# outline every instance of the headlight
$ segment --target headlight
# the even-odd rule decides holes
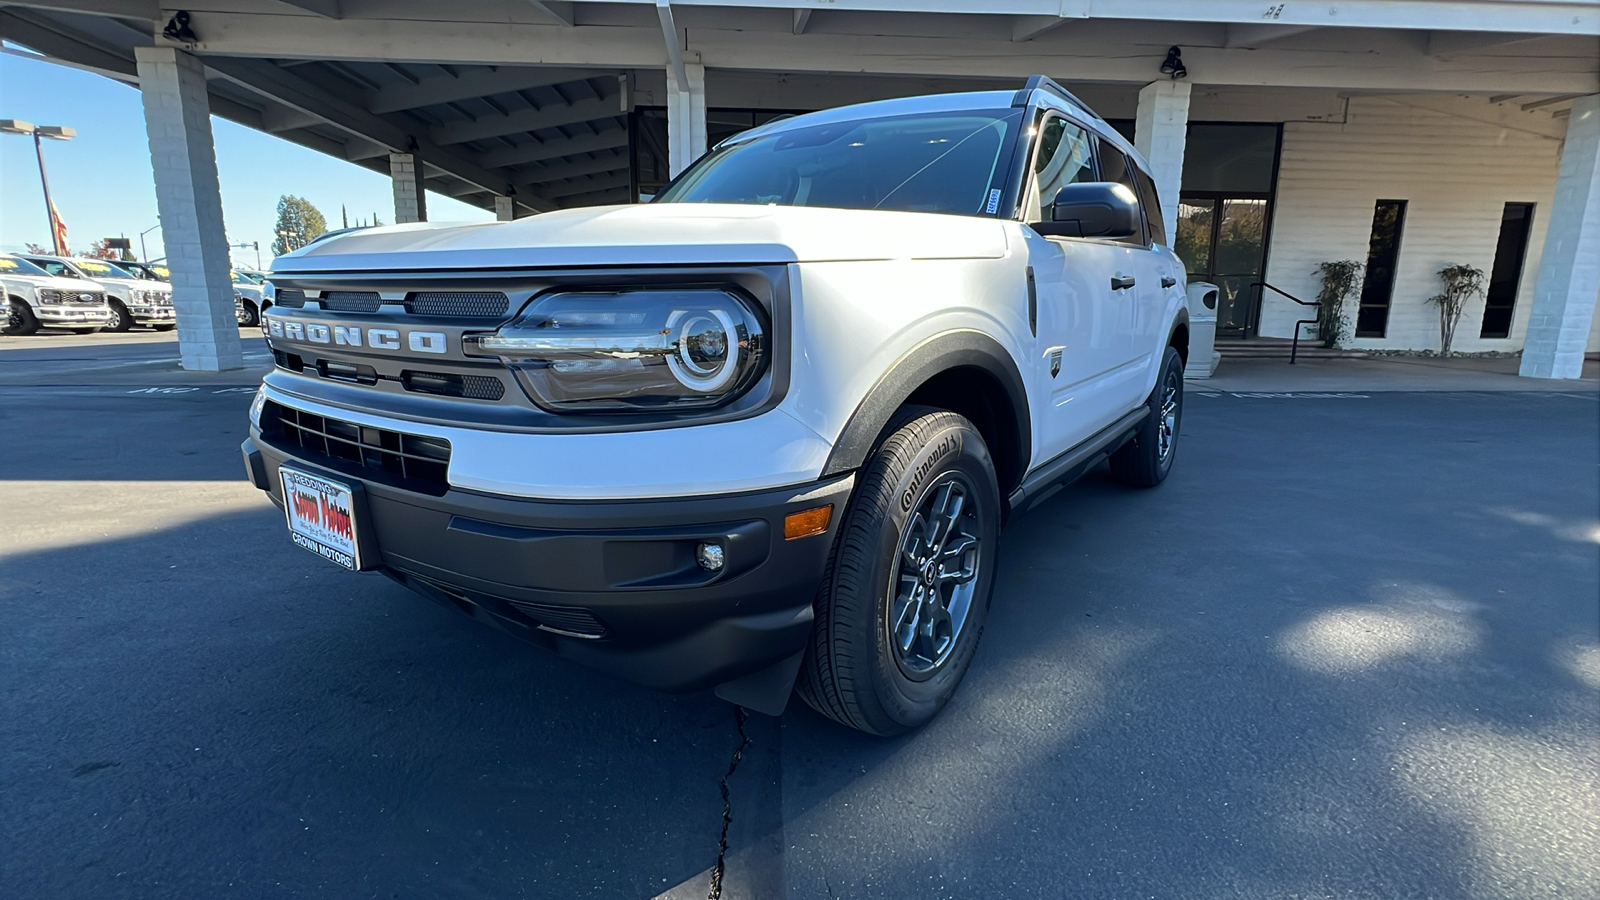
[[[758,380],[768,360],[763,325],[757,309],[731,292],[713,289],[644,289],[613,292],[565,292],[534,299],[517,318],[494,333],[471,338],[480,352],[497,356],[518,372],[541,406],[559,411],[636,412],[716,407],[735,399]]]
[[[259,428],[260,426],[260,418],[266,401],[265,392],[265,386],[263,385],[257,388],[249,408],[249,419],[252,424]]]
[[[149,301],[149,294],[143,290],[130,290],[130,299],[136,303],[144,303]]]
[[[42,304],[50,305],[57,304],[62,302],[62,292],[54,289],[39,289],[36,294],[38,301]]]

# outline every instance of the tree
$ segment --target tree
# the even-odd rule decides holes
[[[109,239],[101,239],[93,242],[88,250],[83,254],[86,258],[103,259],[123,259],[121,250],[108,247]]]
[[[54,250],[51,248],[47,248],[32,242],[27,242],[24,247],[29,254],[40,255],[54,255]]]
[[[1354,260],[1320,262],[1314,273],[1320,277],[1321,285],[1318,296],[1318,335],[1325,348],[1337,348],[1348,335],[1350,320],[1344,310],[1346,300],[1357,290],[1357,280],[1364,265]]]
[[[323,214],[308,201],[292,195],[280,196],[277,208],[276,238],[272,248],[275,256],[280,256],[304,246],[326,231],[326,223]]]

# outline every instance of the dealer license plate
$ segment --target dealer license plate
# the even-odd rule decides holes
[[[296,544],[350,570],[359,570],[361,566],[353,507],[353,493],[349,485],[283,466],[279,469],[283,491],[285,511],[291,538]]]

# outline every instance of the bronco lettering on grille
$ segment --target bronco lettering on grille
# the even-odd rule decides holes
[[[449,341],[446,332],[407,330],[384,328],[364,328],[358,326],[285,320],[267,315],[268,336],[317,344],[356,347],[365,346],[375,350],[396,351],[406,348],[415,353],[444,354],[448,352]]]

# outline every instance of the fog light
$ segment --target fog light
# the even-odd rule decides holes
[[[713,572],[719,571],[725,566],[725,550],[719,543],[703,542],[698,545],[696,556],[699,566],[706,571]]]
[[[826,531],[831,520],[832,504],[789,514],[784,519],[784,538],[790,540],[820,534]]]

